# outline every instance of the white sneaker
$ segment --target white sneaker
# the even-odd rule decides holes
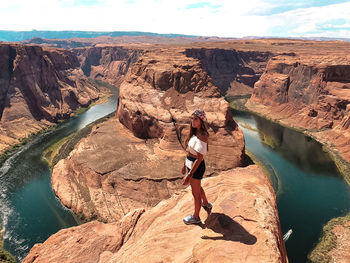
[[[190,216],[184,218],[183,220],[186,225],[193,224],[200,224],[201,222],[201,221],[199,217],[197,218],[196,219],[192,213]]]

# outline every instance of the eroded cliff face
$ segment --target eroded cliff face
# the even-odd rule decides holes
[[[67,119],[73,111],[81,106],[88,106],[91,102],[99,97],[99,89],[94,86],[82,73],[77,59],[72,52],[50,48],[44,48],[36,46],[30,46],[10,44],[0,44],[0,55],[1,59],[0,66],[0,115],[1,119],[0,134],[0,152],[10,145],[17,143],[19,140],[46,127],[59,119]]]
[[[138,58],[143,52],[143,50],[138,48],[132,49],[120,46],[110,46],[98,45],[88,48],[79,48],[72,50],[77,56],[80,62],[82,70],[86,76],[96,79],[99,79],[108,82],[117,86],[121,83],[129,68]]]
[[[95,126],[89,136],[83,139],[79,143],[66,159],[60,160],[53,169],[51,180],[54,192],[60,199],[63,204],[74,212],[90,220],[97,219],[107,222],[115,222],[133,209],[143,207],[152,207],[162,200],[169,198],[180,186],[182,178],[181,171],[184,155],[181,151],[167,154],[159,150],[159,140],[148,140],[145,144],[144,140],[134,137],[132,133],[121,124],[114,117],[107,121]]]
[[[223,96],[228,95],[242,95],[251,94],[255,83],[260,77],[264,71],[268,60],[274,55],[270,52],[256,51],[238,51],[233,49],[205,48],[198,49],[192,48],[185,51],[186,56],[199,59],[205,72],[211,77],[215,86],[219,88],[220,92]]]
[[[117,118],[98,125],[91,134],[77,145],[68,158],[62,160],[53,168],[52,185],[55,193],[65,206],[89,219],[97,218],[104,221],[112,222],[121,218],[126,212],[138,207],[150,207],[167,198],[181,186],[182,175],[181,170],[186,153],[183,148],[189,127],[189,118],[194,109],[200,107],[207,112],[210,129],[209,153],[206,157],[207,175],[242,165],[244,160],[244,140],[242,132],[232,118],[228,103],[221,97],[219,91],[212,83],[210,78],[202,69],[197,60],[187,58],[180,52],[160,50],[161,52],[147,52],[132,66],[120,88]]]
[[[214,86],[212,80],[204,70],[197,59],[186,57],[181,49],[162,49],[146,53],[131,67],[120,87],[119,102],[117,113],[117,118],[137,137],[145,139],[154,138],[160,138],[160,149],[166,151],[177,151],[182,149],[180,145],[185,146],[185,142],[188,132],[189,117],[196,108],[202,108],[207,114],[208,123],[210,128],[209,154],[206,158],[209,171],[230,169],[241,165],[244,157],[244,144],[243,133],[233,119],[229,105],[221,96],[218,88]]]
[[[258,112],[268,117],[281,122],[289,126],[305,129],[320,141],[326,144],[332,149],[340,154],[346,161],[350,162],[350,80],[350,61],[343,58],[335,57],[330,61],[322,57],[292,57],[280,56],[270,60],[264,73],[255,85],[253,95],[246,105],[250,109]]]
[[[202,210],[200,214],[202,225],[198,226],[188,226],[183,224],[182,218],[193,212],[193,199],[190,188],[176,192],[168,199],[163,201],[153,208],[133,210],[117,222],[105,224],[94,221],[80,226],[62,230],[50,237],[45,243],[35,245],[23,262],[66,262],[70,261],[79,262],[205,262],[243,262],[247,263],[288,262],[280,228],[274,192],[267,179],[260,169],[256,166],[250,166],[246,168],[239,168],[220,173],[217,177],[208,178],[203,180],[203,186],[206,190],[207,196],[213,203],[213,208],[210,214]]]

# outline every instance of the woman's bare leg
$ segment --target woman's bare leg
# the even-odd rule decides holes
[[[202,200],[204,205],[207,205],[208,204],[208,200],[207,199],[203,188],[201,186],[200,196],[201,194],[201,200]]]
[[[192,193],[194,198],[194,208],[195,206],[194,213],[194,217],[197,218],[199,217],[199,214],[201,206],[201,180],[192,178],[190,180],[190,184],[192,189]]]

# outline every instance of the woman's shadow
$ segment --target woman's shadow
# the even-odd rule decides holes
[[[203,239],[222,240],[235,241],[243,243],[248,245],[252,245],[256,243],[257,239],[255,236],[250,234],[245,228],[235,221],[230,217],[224,214],[220,213],[211,213],[205,221],[206,227],[221,235],[216,237],[202,236]]]

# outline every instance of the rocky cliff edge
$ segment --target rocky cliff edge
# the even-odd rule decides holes
[[[76,227],[62,230],[52,236],[42,244],[36,244],[25,259],[23,263],[56,262],[190,262],[240,262],[245,263],[288,262],[281,233],[274,192],[267,179],[258,166],[250,166],[246,168],[238,168],[221,173],[216,177],[204,179],[203,184],[209,199],[213,204],[213,208],[210,214],[202,209],[200,214],[202,221],[202,225],[184,225],[182,218],[193,212],[193,198],[189,188],[178,191],[168,199],[161,202],[152,209],[139,209],[131,211],[118,222],[106,224],[95,221]]]

